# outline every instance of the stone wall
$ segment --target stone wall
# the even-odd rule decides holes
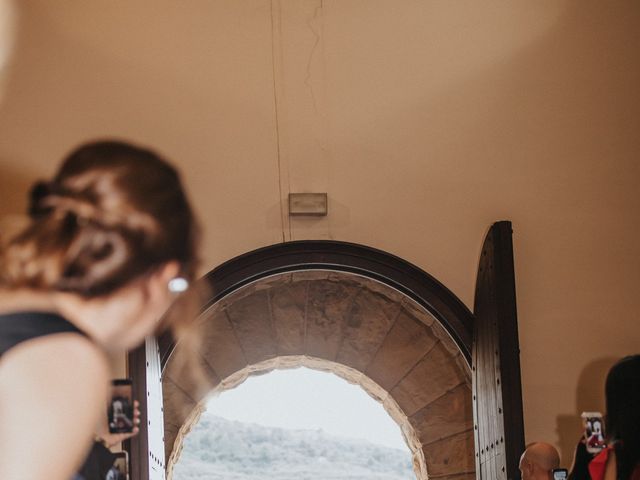
[[[202,365],[215,391],[233,388],[253,374],[267,372],[276,368],[290,368],[301,366],[332,372],[361,387],[384,407],[400,427],[412,453],[417,478],[474,479],[473,423],[470,373],[467,363],[446,331],[429,313],[403,294],[377,282],[357,275],[330,271],[304,271],[277,275],[246,286],[222,299],[205,312],[199,320],[202,333]],[[163,376],[165,411],[165,444],[170,476],[172,466],[179,457],[183,438],[197,421],[210,387],[205,389],[179,368],[179,362],[169,360]]]

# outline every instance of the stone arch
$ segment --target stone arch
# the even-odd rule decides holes
[[[331,371],[362,387],[383,405],[400,426],[413,455],[417,478],[474,479],[473,422],[470,371],[465,353],[436,316],[408,295],[378,280],[355,273],[327,268],[283,272],[245,282],[231,292],[220,296],[206,308],[199,320],[203,330],[203,365],[218,389],[232,388],[250,375],[282,367],[302,365]],[[177,368],[171,357],[164,354],[163,389],[165,421],[165,445],[169,469],[179,454],[183,437],[198,419],[201,402],[207,392],[199,392]]]

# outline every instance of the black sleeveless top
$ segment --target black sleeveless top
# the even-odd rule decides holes
[[[60,333],[72,332],[84,335],[82,331],[58,314],[47,312],[18,312],[0,315],[0,357],[13,347],[25,341],[38,337]]]
[[[0,357],[13,347],[25,341],[43,336],[69,332],[84,335],[84,333],[64,318],[57,314],[45,312],[19,312],[0,315]],[[74,479],[83,480],[104,479],[109,469],[117,457],[106,448],[95,441],[84,465]]]

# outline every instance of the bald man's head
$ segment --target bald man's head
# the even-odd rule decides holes
[[[559,468],[560,461],[558,452],[552,445],[542,442],[536,442],[527,446],[526,450],[522,455],[520,461],[520,468],[522,475],[522,480],[548,480],[552,478],[551,470]]]

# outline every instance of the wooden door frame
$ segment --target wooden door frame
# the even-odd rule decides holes
[[[226,296],[248,284],[273,275],[304,270],[330,270],[356,274],[378,281],[408,296],[432,314],[447,331],[460,350],[467,363],[471,369],[474,315],[458,297],[435,278],[420,268],[396,256],[374,248],[353,243],[324,240],[309,240],[282,243],[261,248],[236,257],[222,264],[203,277],[201,281],[207,283],[211,293],[208,300],[202,307],[203,311]],[[145,414],[143,411],[140,435],[131,442],[133,472],[141,476],[131,476],[132,480],[146,480],[144,465],[140,465],[140,458],[145,460],[146,432]],[[145,396],[144,373],[146,364],[143,351],[133,351],[129,356],[129,372],[137,381],[136,393]],[[161,368],[165,367],[175,347],[175,341],[169,332],[158,340],[160,354]],[[519,418],[512,418],[518,430],[522,424],[522,410]],[[521,403],[521,391],[519,382],[512,395],[520,394],[519,400]],[[517,343],[517,324],[510,334],[515,334]],[[497,222],[508,223],[510,236],[511,222]],[[519,379],[519,357],[517,366]]]

